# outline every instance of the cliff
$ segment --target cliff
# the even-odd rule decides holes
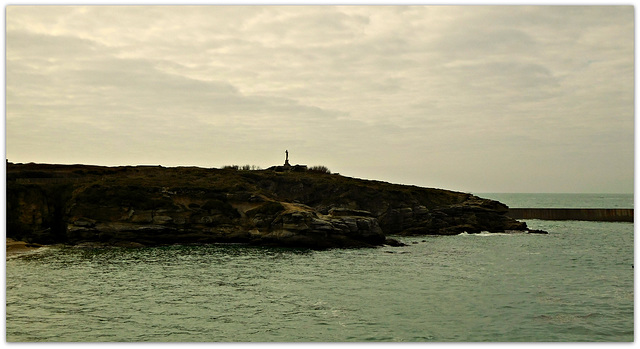
[[[267,170],[249,171],[187,167],[170,168],[146,166],[105,167],[81,165],[15,164],[7,163],[7,237],[42,244],[57,243],[78,244],[85,243],[130,246],[144,246],[182,243],[245,243],[261,245],[309,247],[316,248],[372,246],[394,243],[386,235],[448,235],[466,233],[517,231],[530,232],[526,224],[505,216],[509,208],[501,203],[460,192],[393,184],[309,171],[295,172],[278,172]]]

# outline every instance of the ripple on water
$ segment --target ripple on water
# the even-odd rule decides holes
[[[633,268],[621,268],[633,263],[632,226],[613,225],[610,232],[602,231],[602,225],[571,225],[544,238],[523,235],[482,237],[463,236],[407,238],[419,243],[397,248],[318,251],[234,246],[172,246],[160,248],[86,250],[58,248],[6,260],[6,332],[8,341],[245,341],[252,342],[307,341],[633,341]],[[543,225],[532,228],[548,230]]]

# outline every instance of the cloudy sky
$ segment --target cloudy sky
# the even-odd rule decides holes
[[[323,165],[346,176],[471,192],[633,192],[634,148],[634,7],[628,6],[93,6],[7,6],[6,11],[6,155],[9,161],[72,164],[194,166],[255,165],[265,168],[283,163],[286,149],[292,164]]]

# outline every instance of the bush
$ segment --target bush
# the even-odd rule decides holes
[[[309,168],[309,171],[313,172],[322,173],[331,174],[331,171],[325,166],[321,166],[313,166]]]
[[[222,168],[223,169],[235,170],[250,171],[257,170],[261,170],[261,167],[256,165],[250,165],[248,164],[243,166],[233,165],[227,165]]]

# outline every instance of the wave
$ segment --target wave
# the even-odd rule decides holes
[[[472,233],[472,234],[465,232],[464,232],[458,235],[461,236],[478,236],[482,237],[493,236],[506,236],[513,235],[513,233],[492,233],[487,231],[483,231],[479,233]]]

